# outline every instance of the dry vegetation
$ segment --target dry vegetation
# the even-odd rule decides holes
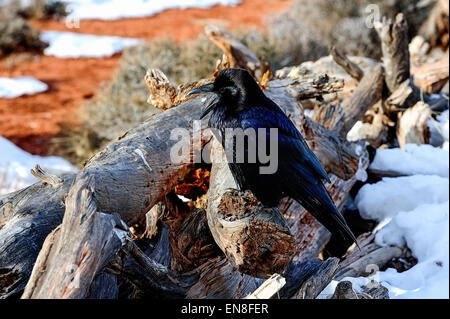
[[[29,51],[36,52],[41,52],[47,45],[43,42],[39,38],[40,31],[30,26],[24,19],[19,16],[10,15],[6,10],[0,10],[0,57],[13,52]]]
[[[123,55],[120,67],[110,83],[104,86],[95,100],[82,107],[79,114],[83,125],[77,128],[63,128],[62,136],[55,139],[56,148],[60,154],[79,164],[88,158],[107,143],[152,115],[157,111],[148,104],[144,78],[146,68],[157,68],[163,71],[173,83],[179,84],[210,76],[214,71],[215,61],[220,58],[221,52],[202,34],[193,41],[178,44],[169,38],[150,41],[143,45],[128,49]],[[404,12],[410,26],[411,36],[417,32],[417,28],[425,19],[434,1],[410,1],[402,0],[380,1],[358,0],[297,0],[292,8],[274,17],[269,21],[265,33],[258,30],[234,30],[234,34],[260,58],[268,62],[273,70],[328,55],[329,46],[334,45],[347,55],[358,55],[379,59],[381,55],[379,39],[374,29],[367,28],[364,24],[366,15],[365,9],[369,3],[379,4],[381,15],[391,19],[396,12]]]
[[[2,8],[2,10],[7,10],[11,14],[15,16],[19,16],[25,19],[39,19],[41,20],[53,18],[59,19],[67,15],[66,4],[60,1],[54,0],[34,0],[30,1],[12,0],[7,5]]]
[[[7,5],[0,7],[0,57],[15,52],[31,51],[32,52],[41,52],[48,45],[39,39],[40,32],[28,23],[26,19],[39,19],[60,18],[66,15],[66,7],[64,3],[58,1],[40,0],[36,0],[22,3],[20,0],[13,0]]]

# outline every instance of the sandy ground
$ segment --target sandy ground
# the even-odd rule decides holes
[[[0,135],[9,139],[25,150],[35,154],[48,154],[51,138],[60,132],[60,123],[77,125],[76,108],[93,97],[98,90],[102,82],[109,80],[117,67],[120,55],[102,59],[60,59],[46,56],[23,54],[0,59],[0,76],[12,77],[21,76],[32,76],[48,84],[50,90],[40,94],[12,99],[0,99]],[[215,24],[231,29],[238,27],[254,27],[262,29],[265,21],[275,14],[291,5],[292,0],[245,0],[239,5],[234,7],[226,6],[216,6],[210,9],[167,10],[151,17],[111,21],[93,20],[82,20],[79,28],[68,28],[64,22],[54,21],[32,21],[33,25],[42,30],[68,31],[101,35],[111,35],[147,39],[171,35],[177,42],[194,38],[204,30],[206,24]]]

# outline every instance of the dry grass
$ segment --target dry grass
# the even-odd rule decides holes
[[[26,19],[47,19],[51,17],[59,18],[66,15],[66,5],[59,1],[37,0],[26,2],[22,2],[18,0],[13,0],[7,5],[0,7],[0,57],[17,52],[42,52],[47,45],[39,39],[40,32],[29,24]]]
[[[60,154],[70,159],[73,163],[78,164],[90,157],[100,148],[159,111],[147,103],[148,91],[144,81],[145,72],[149,68],[159,68],[166,74],[173,83],[179,84],[210,76],[214,70],[215,62],[220,55],[220,51],[205,36],[201,36],[196,40],[179,45],[170,39],[161,39],[148,42],[142,45],[126,49],[121,59],[119,68],[110,82],[103,87],[97,97],[91,102],[81,107],[78,114],[83,124],[81,128],[62,127],[62,136],[54,140],[56,148]]]
[[[0,10],[0,57],[15,52],[26,52],[24,51],[41,52],[47,45],[39,39],[40,32],[32,27],[22,18],[18,16],[11,15],[7,12],[3,10]]]
[[[19,16],[25,19],[40,19],[40,20],[52,18],[56,18],[58,19],[66,16],[68,12],[67,11],[67,4],[60,1],[54,0],[35,0],[29,1],[13,0],[1,9],[6,10],[11,14],[15,16]]]
[[[377,5],[381,15],[389,19],[394,19],[395,15],[400,12],[405,13],[410,29],[411,38],[416,33],[418,28],[425,20],[433,4],[432,0],[426,7],[420,7],[420,0],[391,0],[387,1],[375,0],[297,0],[293,7],[277,16],[272,22],[269,31],[269,37],[278,49],[282,50],[288,58],[297,63],[306,60],[315,59],[328,53],[328,49],[331,45],[335,45],[344,53],[350,55],[358,55],[378,59],[381,55],[380,43],[375,30],[366,26],[365,21],[368,14],[366,10],[368,5]]]

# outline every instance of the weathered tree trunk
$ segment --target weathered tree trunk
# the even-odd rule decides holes
[[[408,30],[407,22],[403,14],[401,13],[396,16],[394,23],[376,24],[376,29],[381,40],[383,57],[383,62],[385,69],[385,80],[388,88],[392,93],[397,89],[399,85],[410,78],[410,64]]]
[[[26,299],[32,298],[73,299],[92,297],[109,296],[117,290],[117,279],[111,277],[117,277],[134,282],[144,294],[150,291],[160,296],[177,297],[184,297],[187,290],[197,279],[197,273],[186,273],[181,276],[155,261],[142,251],[134,242],[128,227],[116,214],[107,214],[99,212],[93,199],[95,186],[95,178],[84,171],[77,176],[74,184],[71,188],[66,203],[66,210],[62,224],[48,236],[36,262],[22,297]],[[198,256],[185,254],[198,262],[203,261]],[[119,251],[124,253],[128,256],[121,263]],[[204,234],[203,229],[198,229],[199,233]],[[113,280],[106,288],[106,282]],[[194,222],[197,218],[192,214]],[[193,229],[194,235],[199,235]]]
[[[431,47],[435,47],[439,46],[443,48],[448,47],[449,41],[449,2],[446,0],[438,0],[427,19],[421,27],[418,33],[428,42],[430,43]]]
[[[414,84],[427,94],[435,94],[439,93],[444,86],[449,80],[449,57],[447,54],[445,57],[435,62],[429,63],[425,63],[419,66],[413,66],[411,71],[414,75]]]
[[[1,218],[0,239],[0,298],[19,297],[29,278],[33,265],[47,235],[61,223],[65,209],[64,199],[75,176],[60,177],[63,182],[55,185],[43,183],[37,183],[17,192],[6,195],[0,198],[0,214]]]
[[[130,226],[144,218],[146,213],[169,192],[193,167],[191,159],[193,152],[200,152],[204,144],[210,139],[210,135],[202,131],[202,135],[193,133],[194,129],[200,134],[200,128],[194,128],[192,121],[199,118],[201,110],[199,99],[192,99],[175,108],[154,116],[140,126],[126,133],[124,137],[109,145],[95,156],[86,164],[84,171],[95,177],[95,202],[99,211],[107,213],[118,213],[121,219]],[[20,191],[0,197],[0,215],[3,226],[0,230],[0,267],[4,278],[0,293],[0,297],[7,297],[21,292],[31,272],[34,263],[46,236],[61,223],[65,208],[64,200],[74,179],[73,175],[61,177],[62,182],[57,184],[37,183]],[[189,150],[185,157],[180,159],[180,163],[174,163],[171,159],[171,148],[181,139],[171,140],[171,132],[178,128],[185,128],[191,139],[181,140],[180,144]],[[194,135],[202,139],[194,141]]]
[[[205,32],[211,40],[214,43],[223,51],[227,58],[227,62],[229,63],[229,67],[234,68],[243,68],[247,70],[258,79],[261,79],[266,70],[257,57],[243,44],[235,38],[232,34],[225,30],[215,26],[209,26],[205,28]]]
[[[345,138],[346,135],[358,120],[361,119],[368,109],[381,99],[384,82],[384,76],[383,67],[379,65],[372,70],[373,71],[366,73],[356,89],[349,98],[345,100],[340,104],[322,106],[314,112],[313,120],[323,125],[330,130],[338,132],[341,137]]]
[[[360,249],[356,249],[355,245],[352,246],[342,258],[342,260],[333,279],[338,280],[348,276],[355,277],[373,275],[394,257],[400,257],[404,256],[404,249],[394,246],[379,247],[374,241],[375,235],[372,233],[364,233],[359,236],[357,240],[360,247]]]
[[[441,104],[446,102],[441,99],[434,100],[422,92],[414,83],[410,73],[410,59],[407,29],[407,24],[403,14],[399,13],[396,18],[394,23],[380,23],[376,25],[376,29],[382,42],[383,62],[386,74],[385,81],[391,95],[384,101],[385,110],[392,120],[395,121],[396,113],[412,106],[422,100],[429,104],[434,103]],[[418,78],[418,83],[425,92],[433,92],[433,90],[440,90],[447,81],[449,74],[441,69],[431,73],[429,79],[422,79]]]
[[[238,189],[237,185],[229,169],[222,146],[219,142],[215,141],[212,151],[213,165],[211,175],[211,182],[209,192],[209,201],[207,213],[209,227],[216,242],[236,269],[241,272],[258,278],[269,278],[272,274],[283,272],[295,252],[295,245],[294,238],[290,232],[286,222],[278,209],[263,207],[251,193],[244,193],[235,191],[227,192],[228,189]]]
[[[292,298],[295,299],[315,299],[322,291],[328,284],[332,279],[338,267],[339,262],[338,258],[330,258],[322,264],[316,273],[309,278],[305,281],[297,292]]]
[[[333,58],[334,61],[339,65],[351,76],[356,80],[359,82],[363,78],[364,74],[363,70],[356,64],[351,61],[341,52],[335,47],[334,46],[330,48],[330,53]]]
[[[431,111],[430,107],[426,104],[422,102],[418,102],[414,106],[409,108],[404,112],[398,114],[397,131],[397,137],[400,148],[404,148],[405,144],[411,143],[420,145],[421,144],[429,143],[430,138],[431,134],[428,125],[428,121],[431,117]]]
[[[62,298],[77,299],[87,297],[89,288],[96,274],[102,269],[124,244],[129,233],[128,227],[115,215],[98,212],[97,207],[93,199],[93,191],[96,187],[94,178],[85,173],[78,176],[69,192],[66,202],[66,210],[62,224],[47,239],[35,265],[30,279],[23,294],[22,298],[58,299]]]

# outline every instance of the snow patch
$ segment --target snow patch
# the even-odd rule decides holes
[[[0,136],[0,195],[12,192],[25,187],[38,181],[29,171],[37,164],[50,173],[55,174],[60,174],[67,173],[77,170],[69,162],[62,158],[53,156],[43,157],[30,154],[24,151],[8,140]]]
[[[357,121],[347,134],[347,140],[351,142],[360,140],[361,139],[362,139],[363,134],[360,133],[360,131],[364,126],[363,122],[361,121]]]
[[[405,151],[398,149],[379,149],[371,166],[376,169],[396,171],[410,176],[391,178],[385,178],[374,184],[367,184],[362,187],[355,198],[355,204],[363,218],[371,219],[380,222],[376,228],[375,242],[381,246],[392,245],[409,247],[413,255],[418,261],[417,265],[399,274],[396,269],[392,268],[377,272],[372,277],[346,278],[341,279],[351,281],[355,290],[361,291],[361,287],[369,284],[380,283],[388,289],[390,298],[412,299],[423,298],[449,298],[449,152],[429,145],[407,145]],[[334,280],[322,291],[318,298],[331,298],[339,281]]]
[[[374,160],[369,168],[387,171],[392,171],[407,175],[420,174],[433,175],[431,174],[447,177],[449,176],[449,154],[446,150],[426,144],[422,145],[410,144],[405,144],[405,151],[398,148],[390,149],[378,149]]]
[[[68,3],[70,12],[69,19],[93,19],[112,20],[124,18],[130,18],[150,16],[154,15],[168,9],[205,8],[209,8],[215,5],[238,5],[242,0],[129,0],[125,1],[121,0],[65,0],[64,2]]]
[[[313,117],[314,111],[313,109],[305,109],[303,110],[304,116],[311,118]]]
[[[398,213],[387,226],[381,229],[376,236],[376,243],[380,245],[394,245],[401,246],[405,244],[411,249],[414,255],[418,260],[418,264],[406,271],[399,273],[392,268],[379,272],[372,276],[355,278],[346,276],[342,281],[350,281],[356,291],[361,291],[361,287],[368,284],[379,283],[389,289],[389,298],[394,299],[449,299],[449,201],[439,204],[428,204],[422,205],[411,211]],[[326,299],[332,296],[339,281],[334,280],[319,294],[319,299]]]
[[[414,209],[422,204],[429,203],[441,203],[449,200],[449,179],[434,175],[414,175],[405,177],[391,178],[383,178],[380,182],[373,184],[367,184],[362,187],[355,198],[355,204],[363,218],[381,221],[386,218],[391,217],[402,211],[409,211]]]
[[[31,77],[24,77],[8,78],[0,77],[0,98],[15,98],[24,95],[34,94],[43,92],[48,90],[48,86],[44,83],[38,80]]]
[[[131,46],[137,45],[141,41],[138,39],[117,37],[115,36],[100,36],[68,32],[46,31],[41,33],[41,40],[50,44],[44,51],[44,54],[61,58],[95,58],[108,57],[120,52],[124,49]]]

